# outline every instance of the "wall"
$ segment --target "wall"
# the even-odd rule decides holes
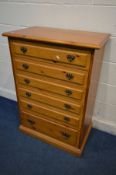
[[[94,111],[94,115],[93,119],[94,127],[104,130],[111,133],[116,134],[116,0],[59,0],[61,1],[55,0],[3,0],[5,1],[0,0],[0,33],[8,31],[35,25],[42,26],[47,26],[63,28],[67,28],[84,30],[100,32],[107,32],[111,34],[111,38],[106,47],[102,69],[96,101],[96,103]],[[0,95],[12,99],[16,99],[13,79],[10,58],[7,41],[7,39],[0,36]]]

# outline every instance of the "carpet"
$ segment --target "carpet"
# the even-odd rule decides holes
[[[112,135],[100,131],[96,129],[92,129],[92,130],[87,143],[83,154],[81,158],[76,157],[53,146],[31,137],[20,132],[18,128],[19,123],[18,116],[18,108],[16,102],[2,97],[0,97],[0,175],[116,175],[116,137]]]

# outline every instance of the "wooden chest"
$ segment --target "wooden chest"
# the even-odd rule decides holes
[[[78,156],[82,153],[85,144],[92,126],[92,116],[98,82],[103,55],[104,47],[109,37],[109,34],[89,32],[42,27],[32,27],[2,34],[8,37],[12,61],[14,76],[19,107],[20,115],[20,130],[26,133],[41,139]]]

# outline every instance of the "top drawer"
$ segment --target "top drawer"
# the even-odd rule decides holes
[[[12,53],[17,54],[23,55],[36,57],[59,62],[66,63],[74,65],[76,65],[80,66],[80,67],[85,69],[89,69],[91,54],[92,53],[88,51],[74,50],[61,48],[53,47],[42,46],[38,44],[39,45],[35,44],[22,42],[18,42],[12,41],[11,45],[12,51]]]

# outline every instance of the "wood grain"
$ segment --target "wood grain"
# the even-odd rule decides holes
[[[41,89],[40,91],[34,89],[33,91],[32,88],[28,88],[28,90],[26,87],[24,88],[19,87],[18,90],[18,91],[20,98],[23,97],[27,98],[25,99],[30,99],[40,102],[50,105],[54,107],[55,107],[65,110],[63,111],[68,111],[72,112],[77,113],[79,114],[81,110],[83,104],[80,102],[75,101],[69,98],[69,100],[66,99],[65,101],[65,98],[59,95],[56,95],[56,93],[53,97],[53,93],[51,96],[49,93],[42,93]]]
[[[66,45],[84,47],[98,49],[104,45],[107,41],[109,37],[109,34],[103,33],[92,32],[84,31],[73,30],[65,29],[61,29],[45,27],[31,27],[23,29],[22,29],[10,32],[7,32],[2,35],[5,36],[14,38],[18,38],[28,40],[36,41],[40,41],[52,43],[64,44]]]
[[[86,52],[84,49],[84,51],[80,49],[72,49],[68,48],[68,49],[64,47],[52,46],[52,47],[49,45],[35,43],[33,44],[29,42],[12,41],[11,45],[13,52],[14,55],[18,55],[27,56],[45,59],[47,60],[51,60],[55,62],[67,63],[71,65],[77,65],[83,68],[84,66],[84,68],[89,66],[88,63],[90,63],[91,52],[86,50]],[[71,62],[69,59],[68,56],[73,56],[74,58]],[[21,49],[26,49],[25,52]]]
[[[81,85],[86,84],[87,80],[88,74],[86,71],[78,70],[79,69],[74,69],[70,68],[72,69],[63,66],[59,66],[52,64],[47,64],[45,63],[43,64],[39,62],[29,61],[27,61],[23,59],[19,59],[17,60],[16,58],[15,63],[16,69],[22,70],[28,72],[34,73],[47,76],[50,77],[52,77],[58,79],[64,80],[69,82],[76,83]]]
[[[41,27],[32,27],[16,31],[4,33],[3,35],[9,37],[9,42],[16,88],[20,113],[20,120],[21,124],[20,127],[21,131],[41,139],[56,146],[76,155],[80,156],[83,150],[90,132],[92,124],[92,117],[95,100],[102,62],[105,44],[109,38],[109,34],[71,30],[58,29]],[[66,75],[69,72],[73,78],[67,80]],[[65,108],[67,104],[69,108]]]
[[[70,118],[71,116],[77,118],[78,120],[81,116],[82,111],[81,113],[80,111],[80,114],[73,113],[68,111],[66,111],[50,106],[46,105],[48,104],[43,104],[43,103],[27,99],[22,97],[21,99],[20,97],[20,106],[21,110],[25,110],[31,113],[31,111],[32,111],[43,114],[44,116],[44,114],[48,116],[53,117],[55,116],[56,118],[61,117],[63,118],[67,116],[68,117]]]
[[[60,81],[55,79],[51,79],[47,77],[47,78],[42,76],[30,74],[32,73],[19,72],[17,71],[16,73],[17,81],[19,84],[23,84],[29,86],[45,90],[49,90],[48,91],[56,93],[62,95],[77,99],[83,99],[85,95],[85,91],[84,87],[81,87],[77,85],[73,84],[71,84],[67,82]],[[72,94],[67,95],[66,90],[71,90]],[[28,79],[29,83],[26,82]]]
[[[21,122],[23,126],[24,124],[24,126],[32,129],[33,130],[39,131],[39,132],[47,135],[57,139],[71,145],[76,145],[77,140],[79,143],[78,136],[78,132],[76,130],[67,128],[67,127],[54,123],[56,122],[51,122],[45,119],[42,119],[37,117],[24,112],[22,113],[21,114]]]
[[[53,122],[54,122],[67,127],[70,128],[72,128],[79,131],[80,119],[78,117],[70,116],[71,117],[67,116],[63,117],[64,116],[60,115],[57,117],[57,115],[52,115],[50,116],[43,114],[33,111],[31,111],[31,115],[36,116],[36,118],[48,119],[46,120]],[[25,109],[24,108],[21,112],[29,113],[29,111]]]
[[[80,144],[81,144],[84,136],[88,128],[90,123],[91,123],[93,114],[95,99],[96,99],[97,89],[100,76],[100,74],[102,63],[104,51],[104,47],[100,48],[102,49],[96,50],[95,51],[93,57],[93,62],[91,66],[91,70],[89,80],[89,87],[86,99],[86,103],[85,112],[83,119],[81,120],[84,120],[80,123],[82,123],[81,129],[82,128],[80,137],[81,136],[80,140],[81,140]]]

